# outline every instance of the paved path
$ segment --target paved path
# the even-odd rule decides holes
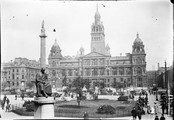
[[[16,114],[12,112],[4,112],[6,111],[1,109],[3,108],[0,108],[0,113],[2,118],[0,118],[0,120],[5,120],[9,119],[7,120],[20,119],[33,119],[33,116],[21,116]],[[16,99],[18,100],[13,99],[15,98],[14,95],[8,95],[6,96],[10,99],[10,103],[13,104],[21,104],[25,102],[20,98]],[[143,115],[142,118],[142,120],[154,120],[155,116],[156,115],[145,114],[147,115]],[[153,106],[154,105],[154,101],[156,101],[156,97],[153,95],[149,95],[149,102],[150,106]],[[112,120],[112,119],[115,120],[132,120],[132,116],[127,116],[129,117],[123,117],[113,118],[109,118]],[[106,95],[108,96],[99,96],[99,98],[105,98],[109,99],[107,98],[114,100],[112,99],[116,99],[119,97],[117,96],[110,96]],[[170,116],[165,114],[164,116],[166,117],[166,120],[172,120],[174,119]],[[161,107],[157,107],[159,108],[158,112],[159,111],[158,115],[159,117],[161,116],[161,112],[162,112],[160,108]],[[54,119],[67,119],[64,117],[57,117]],[[32,100],[35,98],[24,98],[24,100]],[[135,99],[138,99],[138,96],[136,96]],[[3,95],[0,97],[3,98]],[[104,120],[108,120],[109,119],[104,119]],[[68,119],[70,119],[69,117]]]

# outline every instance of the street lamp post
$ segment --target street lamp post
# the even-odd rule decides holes
[[[170,112],[170,106],[169,93],[169,82],[167,76],[167,64],[165,60],[165,78],[166,88],[166,92],[167,98],[166,99],[168,108],[167,106],[167,114],[171,113]]]
[[[158,92],[157,94],[158,90],[157,85],[156,73],[155,71],[155,75],[156,87],[156,101],[158,101]]]
[[[156,101],[158,101],[158,88],[156,86]]]

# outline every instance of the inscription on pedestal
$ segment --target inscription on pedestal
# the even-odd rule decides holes
[[[44,98],[46,97],[36,97],[33,101],[35,106],[34,107],[34,118],[38,119],[47,118],[54,118],[54,98],[52,97]]]

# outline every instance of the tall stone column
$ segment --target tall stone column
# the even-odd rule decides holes
[[[44,21],[43,19],[42,24],[41,32],[40,39],[41,37],[40,51],[40,62],[41,68],[44,67],[45,69],[46,65],[46,43],[45,39],[47,36],[45,34]]]

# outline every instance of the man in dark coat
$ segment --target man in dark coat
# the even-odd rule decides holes
[[[156,116],[154,120],[159,120],[158,116]]]
[[[9,98],[6,99],[8,105],[10,102]]]
[[[141,120],[142,116],[141,118],[142,114],[142,110],[140,109],[137,110],[137,115],[139,119],[140,120]]]
[[[136,112],[135,106],[131,112],[133,117],[133,120],[136,120],[137,114],[137,110]]]
[[[163,100],[161,105],[162,109],[162,114],[164,114],[165,106],[165,104]]]
[[[6,94],[3,99],[4,105],[5,103],[7,98]]]
[[[160,119],[161,120],[166,120],[164,116],[164,115],[163,113]]]

